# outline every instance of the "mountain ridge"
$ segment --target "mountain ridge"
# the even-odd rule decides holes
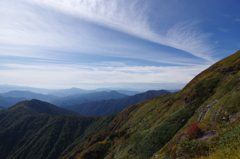
[[[77,105],[70,106],[65,108],[70,110],[75,111],[81,114],[88,116],[104,116],[109,115],[113,113],[117,113],[124,109],[126,107],[130,105],[138,103],[144,100],[145,100],[156,97],[157,96],[165,94],[171,92],[169,92],[165,90],[161,90],[157,91],[153,90],[149,90],[149,91],[120,99],[115,99],[105,100],[93,102],[87,102]]]
[[[58,98],[54,100],[48,101],[51,103],[58,106],[62,107],[66,107],[70,105],[79,104],[89,102],[104,100],[113,99],[119,99],[128,97],[127,95],[120,93],[116,91],[112,91],[106,92],[108,91],[103,91],[101,92],[96,92],[84,94],[76,94],[69,96]]]

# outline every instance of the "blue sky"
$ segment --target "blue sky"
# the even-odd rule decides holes
[[[76,87],[84,89],[107,88],[135,89],[139,90],[160,89],[180,89],[196,75],[217,61],[239,50],[240,46],[240,0],[194,0],[187,0],[183,1],[175,0],[110,0],[0,0],[0,17],[1,21],[0,28],[0,84],[5,84],[58,89]]]

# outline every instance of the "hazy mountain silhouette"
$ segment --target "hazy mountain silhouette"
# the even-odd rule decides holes
[[[165,90],[160,90],[158,91],[149,91],[132,96],[121,99],[115,99],[105,100],[93,102],[89,102],[75,105],[67,107],[64,107],[67,109],[78,112],[79,113],[88,116],[105,116],[110,114],[119,112],[123,110],[126,107],[130,105],[138,103],[147,99],[148,99],[161,95],[168,93],[171,93]]]

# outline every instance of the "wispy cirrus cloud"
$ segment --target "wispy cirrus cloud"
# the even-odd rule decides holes
[[[89,29],[91,26],[86,23],[79,20],[79,24],[71,25],[71,27],[66,23],[64,23],[58,15],[48,14],[52,10],[91,22],[115,30],[152,42],[162,45],[185,51],[197,57],[202,58],[207,60],[211,60],[211,52],[213,47],[207,42],[211,34],[200,31],[197,22],[181,22],[167,28],[163,28],[165,21],[159,22],[162,32],[157,32],[153,29],[152,24],[149,20],[148,13],[149,3],[136,0],[131,1],[123,0],[113,0],[109,1],[99,0],[93,0],[89,1],[85,0],[64,0],[60,1],[54,0],[24,0],[20,2],[13,1],[14,5],[10,6],[10,10],[4,10],[1,12],[11,13],[7,16],[15,17],[13,16],[23,15],[14,21],[6,21],[5,26],[2,26],[2,29],[0,41],[4,41],[6,43],[15,43],[21,45],[28,45],[52,48],[70,51],[81,52],[96,53],[99,48],[105,52],[109,52],[109,51],[113,45],[119,45],[119,43],[114,43],[115,39],[109,42],[111,44],[101,43],[100,37],[103,41],[107,39],[102,36],[103,33],[91,33],[91,31],[95,29]],[[19,30],[12,28],[14,26],[19,26]],[[128,46],[128,44],[119,46],[123,48]],[[5,5],[10,5],[7,1]],[[8,35],[15,35],[15,37],[10,36]],[[47,7],[47,11],[43,9]],[[110,54],[114,54],[113,50]],[[0,18],[4,20],[5,18]]]
[[[114,0],[110,1],[98,0],[93,0],[89,1],[85,0],[65,0],[61,1],[51,0],[33,0],[38,4],[46,6],[51,7],[59,11],[79,17],[120,31],[142,38],[159,44],[168,46],[185,51],[194,55],[195,56],[209,60],[211,60],[210,54],[213,48],[205,42],[209,39],[210,34],[199,31],[197,23],[193,22],[189,22],[179,23],[166,30],[167,34],[158,34],[151,29],[151,24],[148,20],[148,2],[142,3],[141,4],[138,0],[134,0],[130,2],[126,0]],[[162,26],[164,23],[162,21]]]
[[[240,22],[240,18],[235,18],[237,19],[232,19],[235,21]]]

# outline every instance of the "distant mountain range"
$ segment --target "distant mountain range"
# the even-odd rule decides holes
[[[0,85],[0,93],[5,93],[11,91],[28,91],[36,93],[45,94],[51,94],[55,96],[61,97],[73,95],[78,94],[85,94],[97,92],[101,92],[105,91],[108,92],[112,91],[116,91],[120,93],[128,95],[132,95],[140,93],[139,91],[123,90],[116,89],[100,88],[92,90],[86,90],[78,88],[72,87],[74,88],[66,89],[45,89],[29,87],[25,86],[7,85]]]
[[[27,100],[27,98],[21,97],[4,97],[0,95],[0,105],[4,107],[8,107],[12,106],[17,103],[24,100]]]
[[[169,93],[171,92],[164,90],[160,90],[158,91],[148,91],[144,93],[137,94],[133,96],[131,96],[121,99],[115,99],[105,100],[93,102],[88,102],[71,106],[65,107],[65,108],[79,113],[88,116],[105,116],[110,114],[119,112],[123,110],[126,107],[130,105],[138,103],[145,100],[150,99],[157,96]]]
[[[45,94],[35,93],[30,91],[26,91],[14,90],[12,91],[7,92],[3,93],[0,93],[0,105],[4,107],[9,107],[21,101],[26,100],[37,99],[42,101],[46,101],[58,106],[63,107],[65,107],[84,103],[89,102],[94,102],[103,100],[118,99],[130,97],[128,95],[120,93],[116,91],[106,91],[87,93],[80,93],[72,95],[61,97],[49,94]],[[130,93],[134,93],[130,91],[123,91],[121,92],[126,92]],[[77,89],[76,90],[75,93],[80,91]],[[76,89],[71,89],[71,90],[75,90]],[[143,99],[147,99],[149,98],[145,98]],[[68,89],[67,92],[69,91]]]
[[[148,91],[144,93],[137,94],[133,96],[129,96],[115,91],[106,92],[106,91],[101,92],[97,92],[85,94],[77,94],[64,97],[59,97],[52,95],[46,95],[38,93],[27,91],[11,91],[4,93],[0,93],[0,102],[2,107],[9,107],[21,101],[35,99],[49,102],[57,106],[66,108],[66,109],[74,111],[87,116],[103,116],[119,112],[125,108],[126,106],[138,103],[144,100],[152,98],[159,95],[165,94],[170,92],[163,90],[158,91]]]
[[[105,91],[101,92],[97,92],[85,94],[77,94],[65,97],[61,97],[54,100],[51,100],[50,103],[51,103],[58,106],[63,107],[67,107],[67,106],[79,104],[87,102],[96,101],[104,100],[115,99],[125,98],[128,97],[127,95],[119,93],[116,91],[112,91],[108,92]]]
[[[22,91],[29,91],[37,93],[47,94],[49,91],[53,91],[50,89],[46,89],[36,88],[25,86],[10,85],[4,84],[6,85],[0,85],[0,93],[5,93],[11,91],[17,90]]]
[[[50,94],[52,94],[56,96],[62,97],[69,96],[77,94],[86,94],[98,92],[107,92],[116,91],[123,94],[128,95],[132,95],[140,93],[137,91],[121,90],[115,90],[102,88],[101,90],[101,88],[92,90],[87,90],[76,88],[69,88],[71,89],[66,89],[54,90],[47,92]]]
[[[32,92],[28,91],[18,91],[14,90],[16,91],[11,91],[4,93],[0,93],[0,100],[1,106],[8,107],[9,107],[15,104],[20,101],[27,100],[36,99],[53,103],[54,104],[61,107],[65,107],[70,105],[79,104],[86,102],[95,101],[112,99],[116,99],[128,97],[127,95],[116,92],[118,91],[114,91],[106,92],[107,91],[101,92],[96,92],[84,94],[76,94],[64,97],[59,97],[49,94],[48,95],[37,93]]]
[[[19,98],[32,99],[36,99],[44,101],[48,101],[53,100],[59,98],[53,95],[46,95],[38,93],[36,93],[28,91],[23,91],[13,90],[15,91],[10,91],[5,93],[1,93],[0,96],[6,97]]]

